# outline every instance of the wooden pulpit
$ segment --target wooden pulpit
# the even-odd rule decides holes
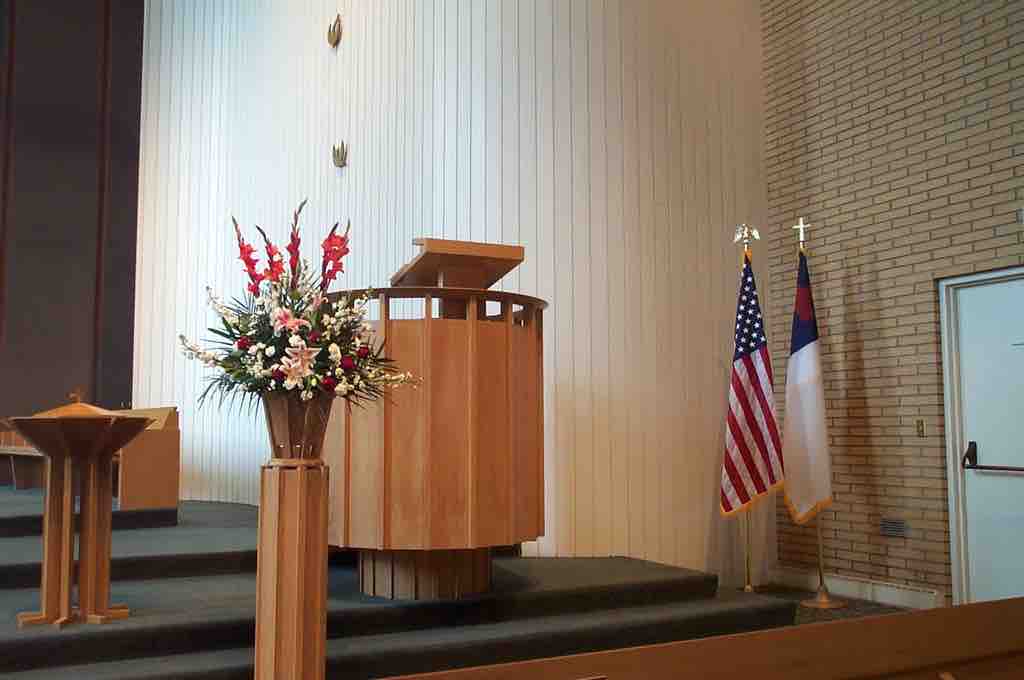
[[[524,260],[522,247],[419,238],[420,253],[392,277],[392,287],[372,291],[379,301],[378,333],[398,367],[421,379],[417,388],[404,387],[377,403],[334,409],[323,454],[331,468],[329,541],[332,545],[359,549],[361,589],[367,594],[402,599],[459,598],[488,590],[491,578],[491,548],[533,540],[543,534],[543,311],[547,303],[533,297],[488,289]],[[366,292],[356,290],[337,294],[355,296]]]

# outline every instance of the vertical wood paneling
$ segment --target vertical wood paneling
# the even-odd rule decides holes
[[[264,226],[277,239],[285,238],[291,209],[307,196],[305,256],[316,257],[324,226],[352,217],[354,252],[347,264],[346,286],[380,285],[412,252],[411,237],[422,235],[524,244],[528,262],[499,286],[547,298],[545,353],[546,536],[525,548],[528,554],[627,554],[708,569],[725,535],[715,512],[737,255],[730,242],[734,223],[763,221],[759,50],[748,49],[760,18],[753,2],[677,3],[664,0],[266,0],[260,1],[148,0],[145,53],[135,381],[137,405],[177,402],[183,410],[184,497],[256,502],[259,464],[267,454],[261,419],[234,410],[194,407],[205,373],[176,352],[176,332],[199,336],[212,319],[205,306],[205,284],[229,294],[243,286],[228,216]],[[328,21],[340,10],[346,31],[336,51],[322,37]],[[343,139],[350,144],[350,167],[339,171],[330,164],[330,147]],[[395,319],[411,311],[396,303]]]

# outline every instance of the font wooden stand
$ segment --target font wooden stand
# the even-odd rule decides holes
[[[44,512],[43,555],[40,592],[41,610],[17,614],[17,625],[51,624],[60,627],[73,622],[102,623],[127,617],[130,611],[124,605],[109,605],[110,583],[112,492],[112,459],[116,452],[142,432],[152,421],[148,417],[123,416],[86,404],[73,404],[29,417],[10,419],[15,429],[47,458]],[[80,524],[78,555],[78,608],[72,607],[72,590],[75,566],[74,541],[74,495],[73,482],[76,470],[80,476]]]

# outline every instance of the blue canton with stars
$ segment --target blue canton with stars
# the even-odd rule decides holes
[[[763,325],[763,320],[757,294],[754,276],[749,257],[745,257],[739,290],[736,318],[735,343],[734,361],[753,353],[767,344],[767,340]]]

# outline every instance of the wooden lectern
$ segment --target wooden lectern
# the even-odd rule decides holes
[[[399,368],[421,378],[419,387],[399,389],[378,403],[336,409],[328,428],[324,457],[332,469],[329,535],[330,544],[359,549],[361,589],[367,594],[400,599],[457,598],[488,590],[491,578],[491,547],[517,544],[543,535],[543,374],[542,299],[487,289],[524,260],[522,247],[419,238],[420,253],[392,277],[391,288],[373,290],[381,305],[377,331]],[[366,291],[347,291],[338,295],[359,295]]]

